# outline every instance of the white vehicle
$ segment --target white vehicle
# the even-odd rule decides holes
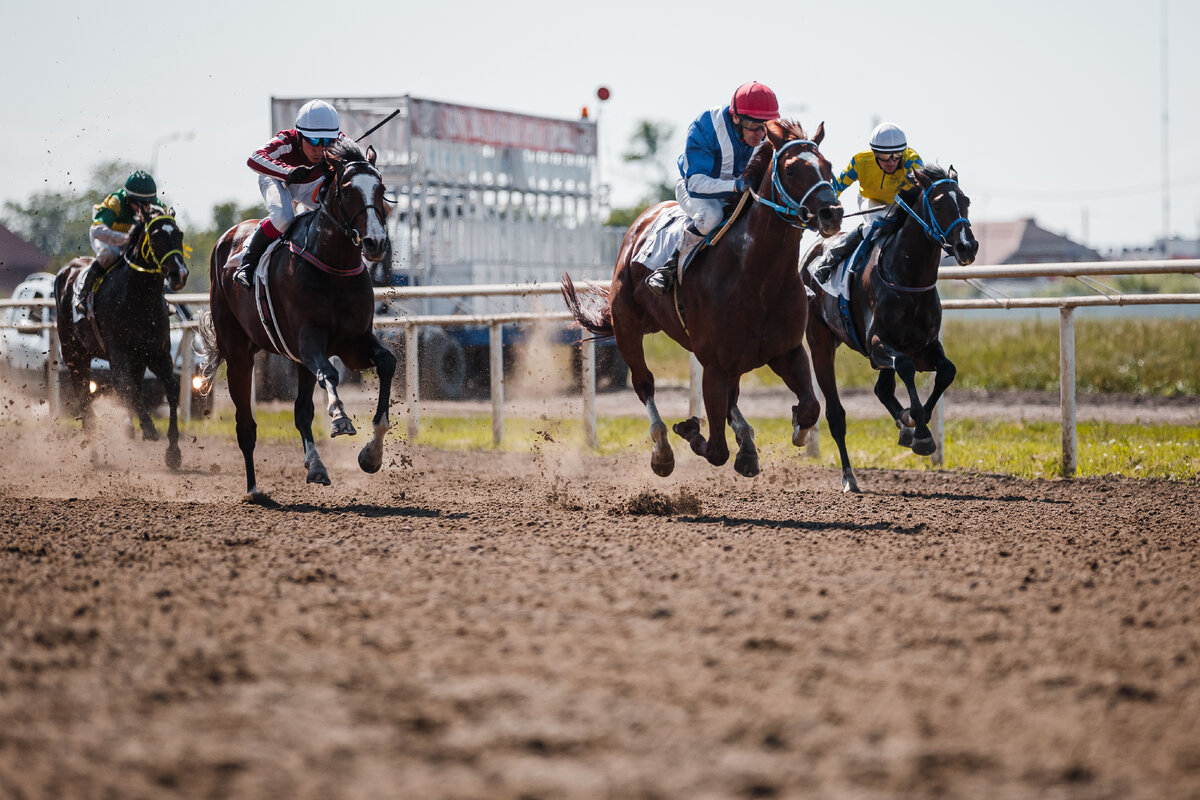
[[[50,374],[65,384],[66,367],[57,348],[50,359],[50,329],[56,322],[56,309],[53,303],[55,275],[40,272],[29,275],[14,291],[12,299],[16,301],[31,301],[31,305],[14,305],[0,309],[0,370],[8,380],[36,396],[45,396]],[[112,389],[111,372],[107,359],[93,358],[91,368],[92,373],[90,389],[94,394]],[[183,335],[181,327],[172,327],[170,337],[172,357],[177,375],[182,372],[180,348]],[[190,309],[183,304],[167,304],[175,318],[172,322],[188,322],[192,317]],[[194,379],[186,382],[191,387],[193,410],[208,409],[208,399],[199,395]],[[147,370],[145,378],[161,395],[162,389],[158,380]]]

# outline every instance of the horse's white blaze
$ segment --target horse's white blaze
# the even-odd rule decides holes
[[[375,211],[373,204],[375,188],[378,184],[378,179],[371,175],[356,175],[351,180],[351,186],[357,190],[362,195],[364,204],[370,211]],[[367,216],[367,231],[364,238],[381,239],[387,237],[378,212],[372,213],[368,211]]]
[[[818,170],[819,174],[820,166],[820,160],[814,153],[805,152],[798,155],[797,158],[805,161]]]

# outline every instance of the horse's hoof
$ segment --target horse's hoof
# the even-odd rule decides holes
[[[142,437],[144,441],[149,441],[154,442],[159,440],[159,432],[152,426],[142,428]]]
[[[655,474],[660,477],[667,477],[673,472],[675,465],[673,454],[668,452],[667,458],[663,459],[652,457],[651,464],[652,469]]]
[[[326,471],[322,468],[309,470],[306,480],[307,483],[314,483],[328,486],[331,485],[331,480]]]
[[[928,456],[934,454],[937,448],[935,440],[931,438],[916,439],[912,444],[912,451],[916,454],[922,456]]]
[[[736,458],[734,468],[737,473],[745,477],[751,478],[757,476],[760,471],[759,461],[757,455],[755,454],[746,456],[740,455]]]
[[[906,408],[902,411],[899,422],[906,427],[911,428],[917,426],[911,414],[911,409]]]
[[[181,467],[182,461],[181,450],[176,446],[172,446],[166,452],[165,461],[169,469],[173,470],[177,470]]]
[[[348,417],[341,417],[332,421],[331,426],[331,438],[341,435],[355,435],[357,432],[351,421]]]
[[[242,502],[267,507],[278,507],[278,504],[266,493],[261,491],[255,487],[247,492],[242,498]]]
[[[898,442],[901,447],[910,448],[913,446],[914,438],[914,429],[909,427],[901,427]]]
[[[795,447],[803,447],[807,444],[809,432],[813,429],[809,428],[804,428],[794,427],[792,437],[792,442]]]
[[[369,451],[369,447],[364,447],[360,452],[358,456],[358,462],[361,469],[366,473],[373,474],[379,471],[382,465],[382,456],[373,456]]]
[[[696,416],[672,425],[672,430],[679,436],[684,439],[690,441],[696,436],[700,435],[700,423]]]

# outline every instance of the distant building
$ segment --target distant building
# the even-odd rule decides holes
[[[1009,222],[972,222],[972,229],[980,246],[975,263],[981,265],[1004,265],[1055,262],[1087,262],[1105,260],[1099,252],[1039,227],[1032,217]],[[953,263],[951,259],[942,263]]]
[[[1193,259],[1200,258],[1200,239],[1184,239],[1172,237],[1167,239],[1159,238],[1151,246],[1136,248],[1124,248],[1118,251],[1114,250],[1111,256],[1117,260],[1152,260],[1175,259]]]
[[[29,274],[50,269],[50,256],[0,223],[0,296],[10,297],[19,283]]]

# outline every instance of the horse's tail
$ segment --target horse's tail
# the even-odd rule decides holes
[[[614,332],[609,301],[609,287],[595,287],[581,298],[568,274],[564,271],[560,283],[561,292],[566,305],[580,325],[590,332],[599,336],[612,336]]]
[[[205,311],[200,316],[198,321],[199,345],[197,353],[200,357],[199,369],[202,382],[199,388],[202,395],[206,396],[211,392],[216,373],[224,358],[218,346],[212,315],[210,311]]]

